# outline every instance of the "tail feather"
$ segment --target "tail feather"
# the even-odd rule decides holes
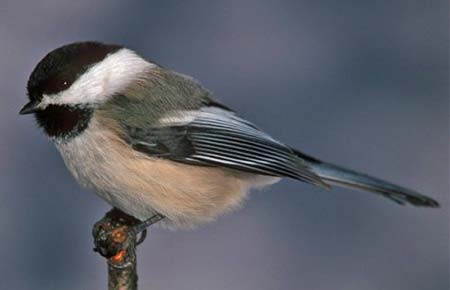
[[[329,184],[372,192],[379,194],[399,204],[411,204],[420,207],[439,207],[439,203],[433,199],[417,192],[365,174],[361,173],[342,167],[328,163],[323,162],[298,152],[297,152],[302,159],[306,160],[306,161],[313,172],[323,179],[324,182]]]

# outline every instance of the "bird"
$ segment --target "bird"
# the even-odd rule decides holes
[[[165,217],[160,223],[167,227],[178,229],[191,228],[211,221],[240,207],[251,190],[269,186],[285,178],[297,180],[327,189],[333,186],[340,186],[374,193],[400,204],[408,204],[419,207],[439,207],[439,203],[433,199],[416,191],[340,166],[329,163],[303,153],[275,139],[222,103],[208,90],[192,77],[168,69],[123,46],[92,41],[85,41],[68,44],[52,50],[36,65],[29,78],[27,85],[28,103],[20,110],[20,114],[33,114],[38,125],[56,146],[68,169],[80,185],[94,192],[111,205],[143,222],[157,215]]]

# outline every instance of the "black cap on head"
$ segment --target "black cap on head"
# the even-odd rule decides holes
[[[87,70],[90,66],[103,60],[108,54],[113,53],[123,47],[116,45],[109,45],[97,42],[77,42],[60,47],[47,54],[37,65],[33,71],[28,81],[27,88],[30,100],[39,100],[43,94],[54,94],[69,88],[75,80]]]

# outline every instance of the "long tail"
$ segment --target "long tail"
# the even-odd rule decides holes
[[[439,203],[433,199],[417,192],[391,183],[374,177],[332,164],[323,162],[297,151],[296,152],[299,156],[306,161],[312,171],[322,178],[324,182],[331,185],[335,185],[377,193],[399,204],[404,204],[408,203],[415,206],[426,207],[439,207]]]

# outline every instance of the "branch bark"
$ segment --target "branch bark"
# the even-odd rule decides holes
[[[137,241],[137,235],[133,227],[141,222],[117,209],[112,209],[99,221],[93,226],[93,234],[95,247],[94,250],[107,259],[108,271],[108,290],[137,290],[137,284],[138,278],[136,260],[136,246],[144,240],[146,231],[142,233],[139,241]]]

